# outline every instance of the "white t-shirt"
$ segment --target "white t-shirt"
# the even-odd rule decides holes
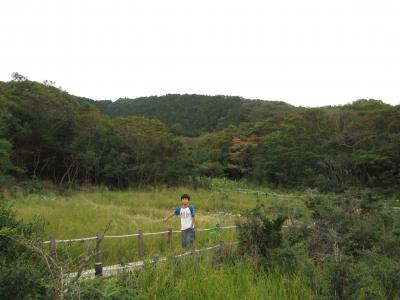
[[[179,215],[181,219],[181,230],[185,230],[191,228],[192,226],[192,219],[195,215],[195,211],[193,207],[190,204],[189,206],[185,208],[181,206],[175,210],[175,215]]]

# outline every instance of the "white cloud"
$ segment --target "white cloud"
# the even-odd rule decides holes
[[[292,1],[243,1],[225,0],[181,1],[173,0],[119,1],[64,1],[14,1],[2,1],[0,8],[1,43],[0,52],[0,80],[9,80],[11,72],[17,71],[33,80],[51,79],[71,93],[96,99],[112,99],[174,93],[224,94],[269,100],[282,100],[296,105],[311,106],[343,104],[360,98],[377,98],[393,104],[400,104],[400,79],[398,75],[400,68],[400,1],[337,0],[333,1],[314,0]]]

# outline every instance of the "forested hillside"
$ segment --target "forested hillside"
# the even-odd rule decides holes
[[[246,124],[215,134],[205,135],[195,140],[188,140],[188,145],[192,144],[193,156],[203,172],[210,175],[225,174],[232,178],[249,178],[260,183],[267,182],[276,185],[313,186],[328,190],[339,190],[348,185],[394,186],[400,182],[400,109],[376,100],[358,100],[351,104],[343,106],[306,109],[293,113],[278,122],[262,121]]]
[[[142,116],[148,118],[156,118],[162,121],[170,130],[173,134],[193,137],[208,132],[219,131],[232,125],[236,126],[243,122],[273,118],[285,116],[296,108],[284,102],[273,101],[249,100],[240,97],[226,96],[217,96],[168,94],[164,96],[158,96],[144,97],[133,99],[124,98],[113,102],[108,100],[96,101],[87,98],[77,97],[78,101],[91,104],[99,108],[102,113],[111,116]]]
[[[82,105],[71,95],[54,87],[22,79],[6,82],[0,82],[0,137],[1,182],[3,186],[15,179],[47,179],[59,184],[88,183],[124,187],[134,184],[157,183],[175,183],[187,174],[185,164],[189,161],[182,146],[159,120],[140,117],[132,117],[110,118],[101,114],[96,108],[86,104]]]
[[[119,187],[150,183],[154,184],[165,183],[174,184],[196,180],[199,176],[218,177],[224,176],[234,179],[245,179],[261,184],[316,187],[322,190],[339,191],[348,186],[356,185],[396,187],[400,180],[400,107],[389,105],[377,100],[359,100],[345,106],[314,108],[296,108],[282,102],[257,101],[225,96],[172,95],[134,99],[120,99],[114,103],[109,101],[94,101],[73,96],[50,85],[33,82],[17,76],[11,82],[0,82],[0,142],[1,182],[19,181],[23,179],[47,179],[60,184],[102,184]]]

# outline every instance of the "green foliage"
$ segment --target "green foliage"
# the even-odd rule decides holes
[[[181,176],[188,175],[190,169],[189,162],[185,165],[184,151],[179,142],[174,141],[161,122],[157,120],[151,120],[140,117],[127,117],[111,120],[113,133],[111,142],[113,146],[112,152],[105,158],[104,172],[108,183],[122,187],[127,186],[133,182],[138,182],[142,184],[151,183],[164,182],[173,183],[178,181]],[[184,170],[187,166],[188,170]]]
[[[281,229],[286,217],[280,216],[273,220],[271,220],[263,209],[260,207],[247,211],[244,215],[244,220],[238,223],[238,227],[240,251],[241,253],[256,256],[266,257],[270,255],[270,250],[275,249],[280,247],[282,243],[282,236]]]
[[[12,177],[8,175],[13,171],[17,170],[13,164],[11,160],[12,148],[12,146],[10,142],[4,139],[0,139],[0,187],[5,187],[5,186],[10,184],[10,181],[12,181]]]
[[[231,225],[232,217],[217,215],[221,208],[234,212],[254,207],[257,199],[258,208],[246,211],[240,218],[238,253],[233,247],[229,250],[183,259],[160,262],[122,277],[106,280],[89,280],[79,281],[69,288],[66,296],[94,299],[108,298],[113,299],[145,299],[150,298],[175,299],[179,298],[204,299],[234,298],[263,299],[267,295],[274,299],[396,299],[400,297],[400,256],[398,251],[400,244],[400,217],[398,210],[390,209],[392,199],[388,199],[370,189],[357,189],[340,194],[318,194],[312,191],[306,192],[313,195],[306,199],[305,203],[309,211],[295,212],[284,226],[284,217],[278,217],[289,205],[291,210],[302,207],[301,199],[284,198],[295,195],[270,191],[268,198],[261,197],[256,193],[241,194],[236,192],[238,188],[245,188],[244,183],[220,178],[208,181],[208,190],[189,190],[198,212],[197,219],[200,228],[212,227],[217,222]],[[19,213],[27,219],[38,213],[45,215],[50,222],[51,232],[60,238],[89,236],[103,226],[105,220],[114,220],[109,234],[125,234],[140,228],[156,231],[162,231],[167,225],[158,221],[169,212],[186,188],[160,190],[147,188],[146,190],[111,192],[104,189],[87,193],[73,193],[73,197],[63,197],[52,195],[29,195],[16,200]],[[24,280],[23,274],[29,274],[30,278],[25,280],[27,289],[36,289],[36,278],[41,277],[40,261],[19,264],[14,262],[23,257],[19,251],[12,257],[16,244],[12,245],[10,256],[20,272],[5,268],[1,278],[4,286],[13,285],[14,280]],[[103,241],[103,257],[105,265],[136,260],[135,240],[118,241],[112,239]],[[218,232],[198,232],[199,248],[214,244],[221,238],[227,242],[236,238],[235,231],[224,231]],[[150,237],[145,239],[145,257],[165,256],[165,249],[158,245],[165,243],[165,237]],[[6,212],[0,219],[7,227],[8,232],[15,232],[18,227],[33,233],[38,231],[24,227]],[[178,245],[179,239],[174,238],[174,247]],[[25,258],[33,256],[24,250]],[[64,245],[71,252],[72,245]],[[39,289],[36,294],[44,298]],[[42,286],[44,294],[48,289]]]
[[[24,79],[16,80],[6,83],[0,82],[0,180],[4,183],[7,175],[14,175],[18,180],[27,179],[39,179],[51,180],[55,183],[68,185],[83,184],[104,184],[120,188],[148,183],[161,184],[175,184],[186,181],[191,173],[192,165],[183,145],[176,141],[161,122],[140,117],[109,118],[101,114],[92,105],[79,103],[75,97],[50,85],[45,85]]]
[[[114,300],[146,299],[146,298],[139,296],[133,284],[128,282],[125,282],[121,279],[116,279],[112,278],[107,280],[100,279],[96,279],[82,280],[70,288],[69,297],[72,299],[105,299]]]
[[[239,97],[217,95],[219,96],[211,96],[190,94],[169,94],[164,96],[143,97],[134,99],[120,99],[114,102],[110,101],[95,101],[87,98],[77,97],[79,101],[93,105],[100,109],[104,114],[112,116],[143,116],[149,118],[156,118],[162,121],[175,134],[190,137],[194,137],[204,133],[220,131],[233,125],[236,126],[243,122],[253,122],[261,120],[265,121],[268,120],[275,122],[287,116],[289,112],[293,111],[296,109],[285,102],[272,101],[250,100]]]
[[[217,96],[187,95],[168,94],[160,97],[156,96],[133,99],[120,99],[114,102],[108,101],[91,101],[88,99],[81,99],[87,103],[90,103],[96,106],[104,113],[111,116],[142,116],[148,118],[156,118],[162,121],[174,134],[188,136],[197,136],[204,132],[209,132],[223,129],[231,125],[236,125],[245,120],[246,112],[242,105],[242,99],[239,97]]]
[[[374,186],[390,186],[399,184],[399,165],[398,161],[399,145],[394,128],[398,129],[400,118],[399,109],[375,100],[361,100],[349,105],[341,107],[310,109],[294,113],[288,117],[274,130],[266,135],[258,147],[253,157],[254,163],[253,177],[260,182],[267,182],[279,185],[296,185],[315,186],[324,191],[341,191],[348,185],[360,184]]]
[[[345,193],[334,198],[313,198],[308,201],[308,206],[313,212],[311,222],[308,226],[308,230],[301,236],[307,241],[309,255],[315,261],[316,265],[322,272],[319,277],[315,269],[313,272],[316,284],[324,287],[319,294],[338,299],[396,299],[400,297],[399,280],[400,261],[396,249],[400,242],[396,232],[400,219],[399,215],[393,210],[385,208],[381,196],[369,192]]]
[[[210,177],[219,177],[223,175],[224,174],[224,170],[223,165],[217,162],[207,161],[202,163],[198,166],[198,168],[199,174],[203,176]]]
[[[36,254],[12,237],[16,235],[28,240],[33,240],[39,234],[41,234],[43,227],[41,222],[28,223],[24,223],[17,221],[10,208],[0,204],[0,299],[49,299],[52,291],[48,290],[50,281],[47,270],[44,263]]]
[[[211,176],[221,176],[221,172],[231,179],[247,178],[258,184],[269,184],[277,186],[302,186],[315,187],[324,192],[334,191],[341,192],[347,187],[357,185],[391,187],[398,185],[400,177],[399,148],[400,111],[398,107],[394,107],[375,100],[359,100],[350,105],[339,107],[330,107],[306,109],[296,109],[282,114],[272,109],[269,115],[265,115],[265,119],[254,119],[212,134],[204,134],[198,137],[181,139],[187,146],[200,174]],[[257,101],[252,107],[259,105]]]
[[[259,181],[267,181],[277,185],[281,184],[285,185],[290,184],[294,185],[311,184],[308,181],[313,174],[313,168],[319,158],[319,151],[314,146],[314,141],[311,136],[307,136],[307,132],[303,129],[292,125],[283,124],[281,130],[271,133],[260,148],[258,153],[255,157],[255,163],[254,173]]]
[[[396,191],[400,182],[400,108],[386,104],[381,101],[361,99],[345,106],[314,108],[295,108],[285,103],[244,99],[239,97],[188,95],[171,95],[109,101],[95,101],[70,95],[66,92],[56,88],[50,83],[42,84],[30,81],[16,73],[13,81],[0,83],[0,181],[4,187],[14,180],[38,179],[49,180],[70,186],[103,184],[112,187],[125,188],[132,185],[155,184],[178,184],[191,182],[195,176],[222,177],[238,180],[243,178],[257,184],[291,187],[302,186],[316,188],[323,192],[340,192],[351,186],[380,187]]]
[[[309,279],[308,284],[313,291],[315,299],[396,299],[400,297],[400,258],[398,251],[400,244],[400,236],[398,228],[400,217],[397,211],[386,207],[382,197],[369,191],[356,190],[335,196],[314,196],[306,200],[307,207],[312,211],[311,219],[291,220],[288,224],[288,228],[281,231],[281,217],[274,221],[266,217],[263,206],[250,211],[240,223],[239,232],[240,252],[255,257],[260,268],[270,270],[278,268],[288,274],[299,273],[306,275]],[[266,259],[259,259],[260,255]]]
[[[171,260],[153,265],[148,265],[144,268],[116,279],[106,280],[89,280],[81,283],[76,294],[86,299],[239,299],[312,299],[312,291],[306,286],[307,279],[300,274],[286,275],[278,269],[268,272],[259,270],[253,261],[239,260],[235,257],[225,257],[222,265],[216,265],[212,254],[204,254],[195,258],[191,257],[177,260]]]

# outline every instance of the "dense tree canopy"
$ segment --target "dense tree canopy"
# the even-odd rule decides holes
[[[96,108],[87,104],[81,104],[71,95],[54,87],[22,79],[0,84],[0,146],[1,176],[2,180],[11,176],[20,179],[29,178],[49,179],[56,183],[67,184],[79,183],[106,184],[113,186],[124,187],[134,184],[153,183],[175,183],[184,179],[190,170],[190,163],[180,143],[175,141],[173,137],[159,120],[152,120],[141,117],[110,118],[101,114]]]
[[[95,101],[85,98],[77,97],[78,101],[91,104],[97,107],[105,114],[111,116],[141,116],[149,118],[156,118],[163,121],[173,134],[193,137],[198,136],[203,133],[219,131],[232,125],[238,126],[241,122],[260,120],[264,120],[268,118],[282,118],[290,111],[296,109],[285,102],[253,100],[247,100],[240,97],[226,96],[216,96],[168,94],[164,96],[155,96],[132,99],[124,98],[114,102],[105,100],[103,101]]]
[[[49,84],[42,84],[30,81],[22,76],[15,76],[11,82],[0,82],[0,179],[2,183],[29,178],[49,179],[56,183],[68,184],[75,183],[106,184],[111,186],[124,187],[135,184],[160,183],[178,183],[193,176],[226,177],[234,179],[244,178],[263,184],[318,187],[322,190],[340,190],[349,185],[398,186],[400,179],[400,107],[386,104],[381,101],[363,99],[344,106],[314,108],[294,108],[285,103],[243,99],[238,97],[187,95],[171,95],[133,99],[121,99],[115,102],[107,101],[94,101],[73,96]]]
[[[400,181],[399,152],[399,132],[400,109],[376,100],[368,100],[362,99],[346,106],[315,108],[300,108],[283,117],[269,118],[242,123],[238,126],[227,128],[217,133],[192,139],[185,139],[186,144],[192,149],[192,156],[205,175],[226,175],[233,179],[246,178],[261,183],[268,183],[276,185],[305,186],[317,187],[323,190],[340,190],[349,185],[396,186]]]

